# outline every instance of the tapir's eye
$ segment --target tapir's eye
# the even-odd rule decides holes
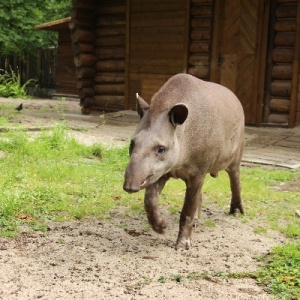
[[[129,155],[131,155],[133,151],[135,144],[133,140],[130,142],[129,151]]]
[[[158,146],[157,152],[159,153],[157,154],[162,154],[166,151],[166,147],[162,146]]]

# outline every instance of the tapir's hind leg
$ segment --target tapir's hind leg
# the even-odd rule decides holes
[[[243,214],[244,212],[242,204],[241,193],[240,174],[240,170],[239,166],[235,168],[230,168],[226,170],[229,176],[232,195],[230,209],[230,214],[234,214],[238,213],[238,211]]]

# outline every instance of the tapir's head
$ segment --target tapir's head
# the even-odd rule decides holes
[[[179,143],[176,131],[177,126],[184,123],[188,115],[188,109],[186,105],[181,103],[175,105],[169,108],[161,110],[151,107],[137,94],[138,112],[141,118],[134,135],[131,140],[129,149],[130,161],[126,169],[125,174],[124,190],[128,192],[136,192],[156,182],[161,177],[171,171],[177,164],[179,157]]]

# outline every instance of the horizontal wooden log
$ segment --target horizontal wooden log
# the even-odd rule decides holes
[[[290,106],[290,101],[291,100],[283,99],[274,98],[270,100],[270,109],[272,112],[287,113],[289,112]]]
[[[100,95],[124,95],[125,91],[125,85],[123,84],[97,84],[99,85],[95,85],[94,88],[95,94]]]
[[[283,32],[279,32],[275,34],[274,44],[277,46],[294,46],[296,37],[295,33],[287,32],[289,33]]]
[[[98,27],[105,26],[124,25],[126,24],[126,19],[125,14],[122,14],[118,15],[114,15],[104,16],[101,18],[97,18],[96,22],[96,26]]]
[[[83,97],[85,98],[81,98],[80,102],[80,106],[84,107],[82,108],[87,108],[95,106],[94,105],[94,97]]]
[[[98,61],[96,65],[96,70],[99,72],[112,71],[110,72],[117,71],[125,71],[125,60],[105,60],[101,61]]]
[[[96,29],[95,33],[97,37],[113,36],[124,35],[126,34],[126,27],[124,26],[117,26],[113,27],[100,27]]]
[[[207,42],[191,42],[189,49],[190,53],[209,53],[210,49],[210,44]]]
[[[81,79],[86,78],[93,78],[95,76],[96,72],[94,68],[92,67],[89,68],[85,67],[83,68],[77,68],[76,70],[76,74],[77,78]]]
[[[72,6],[76,8],[77,9],[86,9],[95,10],[96,6],[95,1],[93,0],[86,0],[82,1],[76,0],[72,0]]]
[[[76,56],[77,55],[81,53],[93,53],[95,50],[94,44],[90,43],[73,43],[72,46],[73,52]]]
[[[276,10],[276,17],[279,18],[296,18],[297,14],[297,6],[296,4],[293,4],[289,5],[279,5],[277,9]]]
[[[81,20],[71,19],[68,24],[69,29],[72,30],[79,28],[89,30],[93,29],[94,25],[90,20]]]
[[[281,47],[277,47],[273,50],[272,57],[274,62],[277,63],[289,63],[293,62],[294,54],[293,48],[289,47],[284,47],[286,48]]]
[[[207,78],[209,74],[209,68],[207,67],[189,67],[187,73],[196,77],[200,78],[204,79],[202,78]]]
[[[192,29],[191,32],[191,40],[193,41],[197,41],[210,40],[211,38],[211,32],[210,30],[200,29]]]
[[[178,59],[170,58],[149,58],[145,60],[144,58],[131,57],[130,62],[131,65],[135,65],[154,66],[177,66],[181,67],[183,65],[183,61],[182,58],[176,58]]]
[[[94,79],[95,82],[98,83],[124,83],[125,81],[125,74],[119,73],[97,73]]]
[[[98,107],[102,107],[108,109],[124,109],[124,96],[103,95],[97,95],[95,96],[94,97],[94,106]]]
[[[292,86],[291,81],[284,81],[276,80],[272,82],[271,87],[271,94],[274,98],[279,97],[290,97],[291,93],[291,88]]]
[[[201,5],[192,5],[190,11],[191,15],[194,16],[212,16],[213,12],[213,5],[211,4],[203,4]]]
[[[115,5],[106,6],[104,5],[99,5],[96,10],[96,13],[99,14],[122,14],[126,12],[126,6],[121,4],[117,4]]]
[[[80,91],[79,92],[78,94],[80,98],[82,98],[91,97],[95,95],[94,89],[92,88],[82,88],[78,90]]]
[[[125,47],[104,47],[102,48],[96,48],[95,53],[96,57],[100,60],[104,60],[115,59],[125,58]]]
[[[97,58],[92,54],[85,53],[81,53],[81,54],[75,56],[74,61],[76,67],[89,67],[94,66],[97,60]]]
[[[277,65],[273,66],[272,71],[272,78],[275,79],[282,79],[280,80],[292,79],[292,73],[293,69],[291,64],[287,65]]]
[[[82,79],[78,80],[76,85],[77,89],[80,89],[90,87],[88,88],[93,87],[94,83],[95,82],[91,79]]]
[[[151,33],[146,35],[146,41],[145,39],[145,35],[132,35],[130,38],[131,43],[137,43],[135,44],[144,43],[156,45],[159,43],[166,43],[166,41],[171,44],[184,44],[185,39],[184,35],[170,35],[168,31],[167,30],[163,33],[157,34],[153,34]]]
[[[126,40],[125,34],[120,36],[100,37],[97,37],[95,43],[96,47],[112,47],[125,46]]]
[[[80,21],[84,21],[89,22],[93,24],[94,20],[96,14],[95,9],[76,9],[73,7],[70,12],[70,16],[72,20],[73,19]]]
[[[208,66],[209,64],[209,56],[207,55],[191,54],[189,57],[188,61],[189,65],[198,66]]]
[[[287,114],[270,114],[268,118],[268,124],[276,124],[287,125],[289,121],[289,115]]]
[[[212,24],[212,19],[209,17],[192,17],[191,20],[191,27],[194,28],[198,27],[205,28],[211,28]]]
[[[93,31],[80,29],[77,29],[73,31],[71,35],[72,41],[74,43],[93,43],[95,38],[95,33],[94,35]]]
[[[291,32],[296,31],[296,19],[292,20],[287,19],[285,20],[277,20],[274,25],[274,29],[277,31],[284,32]]]
[[[200,4],[213,3],[213,0],[191,0],[191,3],[194,4]]]

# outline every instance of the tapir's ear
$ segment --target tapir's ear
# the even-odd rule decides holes
[[[149,110],[149,106],[147,102],[141,97],[140,97],[138,93],[136,93],[137,103],[137,111],[141,119],[145,113]]]
[[[185,104],[181,103],[179,103],[172,107],[172,108],[169,113],[169,114],[170,121],[175,128],[176,125],[180,125],[184,123],[188,115],[188,108]]]

